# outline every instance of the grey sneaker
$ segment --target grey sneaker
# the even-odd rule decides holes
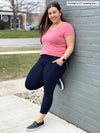
[[[59,85],[61,90],[64,90],[64,85],[62,79],[60,77],[58,84]]]
[[[31,125],[26,128],[27,131],[30,132],[40,128],[43,124],[44,126],[44,121],[39,123],[38,124],[35,120]]]

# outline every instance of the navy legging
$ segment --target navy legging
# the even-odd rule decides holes
[[[38,61],[37,62],[30,71],[26,79],[25,84],[26,88],[30,90],[35,90],[43,86],[44,86],[44,94],[41,107],[40,112],[40,113],[45,114],[48,112],[52,104],[53,99],[53,95],[54,89],[57,83],[65,71],[66,67],[66,66],[65,62],[62,66],[60,66],[56,63],[53,63],[51,62],[55,60],[60,57],[58,57],[47,55],[41,55]]]

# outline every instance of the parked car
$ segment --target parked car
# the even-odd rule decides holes
[[[37,22],[35,22],[30,25],[30,30],[38,30],[38,27],[39,23]]]

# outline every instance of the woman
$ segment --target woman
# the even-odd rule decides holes
[[[40,22],[39,28],[41,35],[41,41],[43,45],[40,55],[40,57],[36,64],[33,67],[29,73],[26,80],[25,84],[27,89],[32,90],[34,90],[44,86],[44,95],[41,107],[40,112],[37,118],[31,125],[27,127],[27,131],[32,131],[36,129],[44,124],[44,118],[45,116],[48,112],[52,104],[53,98],[54,89],[59,80],[62,76],[65,71],[66,67],[66,64],[67,60],[72,53],[74,48],[74,40],[75,40],[73,27],[69,23],[65,22],[60,5],[56,2],[51,2],[47,7]]]

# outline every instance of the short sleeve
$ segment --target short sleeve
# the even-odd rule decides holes
[[[65,33],[64,31],[64,38],[69,37],[67,36],[75,34],[74,31],[74,30],[71,24],[68,23],[68,25],[67,23],[64,29]]]

